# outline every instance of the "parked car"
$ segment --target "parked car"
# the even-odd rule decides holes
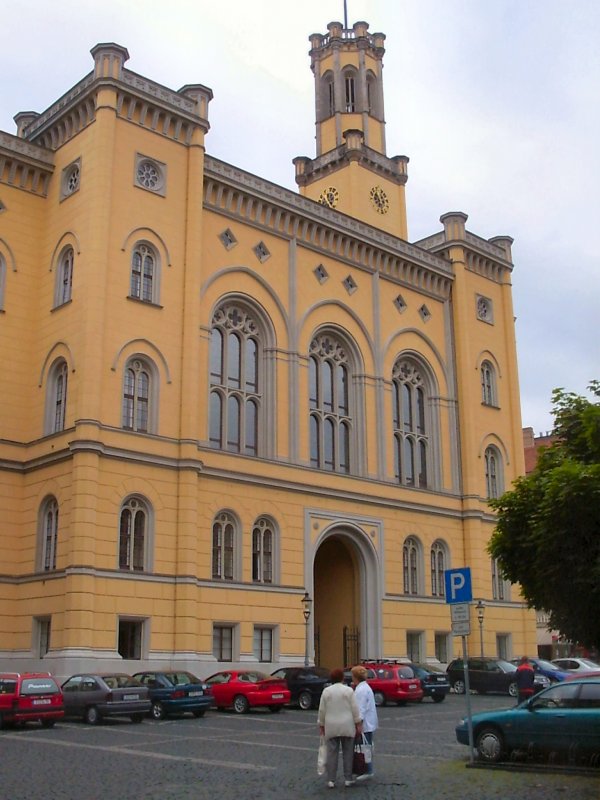
[[[65,716],[79,718],[92,725],[99,723],[102,718],[110,716],[128,716],[132,722],[140,723],[150,710],[151,706],[148,689],[129,675],[120,673],[100,674],[83,673],[72,676],[63,683],[62,688],[65,706]]]
[[[420,663],[407,662],[407,665],[411,667],[417,678],[419,678],[424,693],[424,697],[429,697],[436,703],[443,701],[450,690],[450,683],[447,675],[445,671],[438,667],[433,665]]]
[[[251,707],[264,706],[274,713],[279,712],[284,705],[290,702],[290,692],[285,681],[280,678],[272,677],[262,672],[254,670],[223,670],[205,679],[211,690],[217,709],[232,708],[237,714],[247,713]]]
[[[330,671],[321,667],[283,667],[273,672],[271,676],[285,680],[287,687],[290,691],[290,702],[298,706],[305,711],[318,706],[323,689],[330,684]]]
[[[377,706],[385,706],[387,702],[394,702],[400,705],[404,705],[408,702],[420,702],[425,695],[419,679],[410,665],[401,662],[390,660],[369,660],[361,662],[367,670],[367,681],[372,688]]]
[[[570,657],[566,658],[553,659],[552,663],[562,670],[569,672],[574,671],[584,673],[584,672],[600,670],[600,664],[585,658]]]
[[[559,682],[565,679],[569,673],[561,669],[552,662],[534,657],[528,659],[536,674],[545,675],[552,682]],[[520,664],[520,659],[512,659],[511,662],[516,666]]]
[[[474,743],[480,759],[487,762],[497,762],[509,757],[513,750],[525,750],[529,757],[552,754],[553,762],[560,754],[579,764],[585,759],[596,764],[600,756],[600,678],[557,683],[513,708],[475,714],[472,718]],[[463,720],[456,728],[456,737],[459,743],[469,746],[467,719]]]
[[[499,658],[477,657],[468,659],[469,688],[481,694],[488,692],[508,693],[512,697],[518,697],[518,692],[515,675],[517,667],[508,661]],[[460,694],[465,693],[464,668],[462,659],[455,659],[448,665],[447,674],[454,692]],[[537,692],[549,686],[549,679],[537,672],[534,681],[534,687]]]
[[[53,727],[57,719],[61,719],[64,715],[64,707],[63,694],[59,686],[50,673],[7,673],[0,673],[0,728],[12,723],[23,723],[31,721],[39,721],[44,728]]]
[[[591,670],[583,672],[583,671],[579,673],[575,671],[569,674],[567,678],[565,678],[566,681],[579,680],[587,680],[592,678],[596,678],[600,677],[600,670]]]
[[[191,673],[184,671],[147,671],[134,674],[132,677],[148,688],[150,700],[152,704],[150,714],[154,720],[163,720],[167,715],[189,712],[196,718],[202,717],[211,706],[213,701],[211,691],[207,684]]]

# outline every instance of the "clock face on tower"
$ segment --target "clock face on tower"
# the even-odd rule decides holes
[[[371,201],[376,211],[381,214],[385,214],[389,209],[389,201],[386,194],[382,188],[378,186],[373,186],[370,191],[370,195]]]
[[[338,190],[334,187],[328,187],[320,193],[318,202],[321,204],[333,209],[337,206],[339,199],[339,194]]]

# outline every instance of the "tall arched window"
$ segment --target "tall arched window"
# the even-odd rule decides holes
[[[41,555],[40,560],[41,569],[45,571],[56,570],[56,563],[58,536],[59,512],[58,503],[54,497],[48,497],[43,503],[41,507],[40,520],[40,546],[39,551]]]
[[[405,541],[403,547],[403,588],[404,594],[416,595],[420,593],[420,548],[418,540],[414,537],[410,536]]]
[[[329,71],[322,77],[321,104],[320,102],[321,107],[320,111],[321,119],[325,119],[334,115],[335,111],[335,94],[333,74]]]
[[[497,448],[490,446],[486,448],[484,456],[485,466],[486,495],[488,499],[499,498],[503,492],[503,472],[501,456]]]
[[[356,81],[354,71],[346,71],[343,76],[344,82],[344,96],[345,102],[344,111],[350,113],[356,112]]]
[[[62,252],[59,258],[56,276],[55,306],[61,305],[70,301],[72,296],[73,271],[74,263],[74,251],[72,247],[67,247]]]
[[[254,456],[258,455],[262,422],[261,339],[256,321],[252,313],[238,304],[228,303],[218,308],[213,317],[210,350],[210,381],[211,387],[209,417],[209,431],[210,442],[213,447]]]
[[[495,370],[491,362],[486,360],[482,362],[480,369],[480,373],[482,397],[482,403],[485,405],[494,406],[498,406],[496,388]]]
[[[236,570],[236,550],[237,546],[236,523],[232,515],[226,512],[222,512],[217,515],[213,523],[212,558],[212,578],[218,580],[233,580]]]
[[[253,528],[252,535],[252,579],[254,582],[267,583],[274,583],[274,573],[275,549],[276,545],[276,536],[274,526],[271,520],[265,517],[261,517],[256,522]]]
[[[340,342],[329,333],[323,333],[313,339],[310,346],[309,365],[309,397],[310,417],[309,424],[311,465],[315,468],[347,473],[351,471],[352,455],[351,448],[353,424],[350,387],[351,372],[349,360],[346,351]]]
[[[396,479],[403,485],[421,488],[427,488],[429,484],[430,457],[431,443],[430,430],[431,422],[430,401],[422,370],[419,365],[409,359],[399,359],[394,366],[392,375],[395,472]]]
[[[123,379],[122,418],[122,427],[129,430],[145,433],[151,431],[150,420],[150,413],[151,395],[153,374],[150,365],[142,359],[134,358],[129,361],[125,368]]]
[[[45,432],[49,434],[64,430],[66,413],[68,374],[68,368],[65,359],[59,358],[52,365],[48,373],[46,403]]]
[[[135,245],[132,254],[130,284],[130,296],[148,303],[158,303],[158,271],[159,261],[155,249],[145,242],[140,242]]]
[[[137,497],[130,497],[122,507],[120,517],[119,540],[119,568],[123,570],[142,571],[147,569],[149,529],[149,508],[145,501]]]
[[[437,540],[432,544],[430,555],[431,579],[431,592],[433,597],[445,597],[445,592],[444,572],[447,567],[447,552],[445,544],[441,540]]]

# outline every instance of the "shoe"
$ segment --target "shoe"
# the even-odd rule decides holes
[[[335,782],[333,781],[328,781],[327,783],[327,787],[331,789],[331,788],[335,788]]]
[[[355,785],[356,784],[356,780],[346,780],[344,784],[346,788],[347,787],[351,787]]]
[[[364,773],[366,774],[359,775],[356,777],[356,781],[361,782],[369,779],[372,777],[372,773]]]

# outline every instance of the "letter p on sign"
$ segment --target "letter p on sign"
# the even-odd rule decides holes
[[[464,603],[472,601],[472,593],[470,568],[466,567],[461,569],[445,570],[445,579],[446,603]]]

